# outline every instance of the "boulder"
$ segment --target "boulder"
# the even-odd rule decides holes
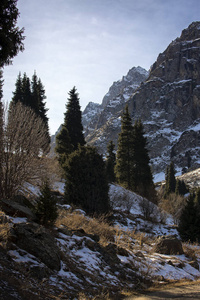
[[[1,207],[3,211],[7,214],[12,215],[10,216],[21,217],[25,217],[29,219],[30,220],[36,220],[36,216],[35,215],[30,208],[24,205],[14,201],[10,200],[1,199]]]
[[[159,238],[158,239],[155,245],[154,250],[155,252],[163,254],[172,255],[179,255],[184,254],[181,241],[175,237],[171,236],[163,236]]]
[[[20,223],[14,225],[12,229],[10,237],[11,241],[15,243],[18,247],[28,252],[33,255],[37,258],[41,260],[46,266],[53,270],[60,271],[60,260],[59,249],[53,236],[43,227],[35,223]]]

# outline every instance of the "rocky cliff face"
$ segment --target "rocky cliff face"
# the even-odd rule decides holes
[[[193,22],[187,29],[183,30],[181,36],[172,42],[163,53],[158,56],[157,61],[153,64],[148,78],[133,92],[131,97],[126,97],[126,91],[131,85],[126,86],[118,95],[113,97],[111,101],[107,101],[107,97],[109,93],[104,97],[102,105],[104,108],[100,114],[94,131],[87,134],[86,139],[89,143],[96,145],[102,153],[105,153],[107,144],[111,138],[116,144],[118,135],[120,131],[120,116],[125,103],[127,101],[133,121],[138,118],[142,120],[148,140],[149,152],[154,173],[163,172],[170,160],[173,160],[178,170],[182,170],[182,168],[194,168],[200,165],[200,125],[200,22]],[[114,103],[115,107],[111,109]]]
[[[87,142],[91,144],[95,145],[99,148],[100,152],[104,153],[107,143],[111,139],[115,141],[116,133],[120,127],[120,116],[124,106],[127,101],[132,95],[140,85],[143,82],[147,79],[149,73],[144,69],[140,67],[134,67],[130,69],[126,76],[123,76],[122,79],[113,83],[108,92],[104,97],[101,105],[95,104],[90,102],[84,111],[82,115],[82,122],[85,130],[85,134]]]

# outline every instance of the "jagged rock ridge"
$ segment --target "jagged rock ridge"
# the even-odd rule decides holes
[[[129,99],[125,99],[124,94],[124,90],[116,97],[112,99],[112,103],[119,103],[122,105],[116,105],[114,110],[110,111],[110,102],[106,103],[104,98],[104,109],[100,114],[94,131],[86,136],[86,140],[90,143],[95,145],[99,148],[100,152],[105,153],[107,144],[111,138],[116,144],[120,126],[120,117],[125,101],[120,101],[120,99],[127,100],[133,121],[139,117],[144,123],[146,135],[147,135],[151,161],[154,173],[163,172],[170,160],[174,160],[177,169],[198,167],[200,163],[198,159],[200,155],[200,52],[200,22],[193,22],[187,29],[183,30],[181,36],[172,42],[163,53],[159,54],[157,60],[153,65],[150,71],[149,77],[134,91]]]
[[[130,69],[126,76],[123,76],[122,79],[117,81],[113,83],[108,92],[104,97],[101,105],[92,103],[90,102],[84,111],[82,115],[82,122],[85,130],[85,134],[87,142],[94,144],[98,146],[99,142],[99,137],[101,141],[102,134],[104,130],[105,125],[111,124],[113,128],[108,133],[109,137],[102,137],[106,141],[113,138],[114,131],[115,127],[119,128],[120,124],[120,120],[114,116],[123,109],[124,105],[128,100],[136,89],[140,86],[141,83],[145,81],[149,73],[144,69],[140,67],[134,67]]]

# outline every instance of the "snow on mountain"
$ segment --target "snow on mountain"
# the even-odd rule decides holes
[[[187,29],[183,30],[181,36],[173,41],[164,52],[159,55],[156,61],[152,66],[149,75],[147,71],[143,71],[140,67],[131,69],[125,77],[113,84],[103,99],[102,105],[104,109],[97,118],[96,124],[93,131],[86,132],[86,139],[88,143],[96,146],[101,153],[105,154],[107,145],[110,139],[117,145],[118,134],[120,131],[120,122],[118,122],[124,108],[125,103],[128,103],[130,112],[133,122],[137,119],[141,119],[143,123],[148,141],[148,146],[151,164],[154,175],[165,172],[166,166],[173,159],[177,170],[188,170],[197,168],[200,164],[198,157],[200,157],[200,89],[200,22],[193,22]],[[136,81],[137,89],[133,83],[128,80],[137,69],[138,78],[140,79],[139,73],[146,76],[146,80]]]
[[[107,93],[104,97],[101,104],[90,102],[86,107],[82,114],[82,122],[84,127],[85,135],[88,136],[92,132],[101,126],[101,121],[102,123],[101,117],[106,118],[108,122],[113,114],[113,110],[124,105],[125,102],[129,99],[133,92],[137,89],[141,82],[145,81],[148,75],[148,71],[140,67],[134,67],[130,69],[126,76],[123,76],[121,80],[114,82]]]
[[[122,77],[122,79],[115,82],[113,84],[109,89],[108,93],[103,97],[102,104],[103,108],[104,108],[109,105],[110,106],[115,106],[115,102],[117,101],[117,96],[122,94],[124,98],[124,102],[128,100],[131,95],[143,81],[145,81],[148,76],[149,72],[142,68],[138,66],[139,67],[134,67],[128,71],[127,75]]]
[[[82,123],[84,128],[84,132],[86,130],[90,130],[94,129],[94,124],[96,119],[103,109],[101,105],[97,103],[91,102],[89,102],[82,114]]]

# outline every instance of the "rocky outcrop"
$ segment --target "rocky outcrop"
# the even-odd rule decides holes
[[[118,134],[121,122],[120,121],[120,117],[125,104],[132,95],[140,85],[141,83],[145,81],[149,73],[144,69],[140,67],[134,67],[130,69],[126,76],[123,76],[122,79],[117,81],[113,83],[108,92],[104,97],[101,105],[99,113],[96,113],[96,110],[94,110],[94,116],[92,120],[88,126],[88,123],[86,128],[84,125],[86,140],[87,142],[98,147],[101,153],[105,153],[106,148],[107,144],[110,140],[117,142],[117,134]],[[83,121],[84,119],[85,111],[83,113]],[[85,110],[89,108],[87,106]],[[93,113],[91,110],[91,114]],[[91,106],[91,104],[88,105]]]
[[[93,102],[89,102],[82,114],[82,124],[86,132],[90,132],[90,131],[95,129],[96,124],[96,120],[103,109],[102,105]]]
[[[52,235],[43,227],[35,223],[20,223],[14,225],[11,232],[10,236],[10,240],[16,244],[20,248],[30,253],[40,260],[49,268],[53,270],[59,271],[61,266],[60,259],[59,249]]]
[[[113,109],[104,96],[104,109],[99,116],[97,125],[94,131],[89,133],[86,139],[89,143],[96,145],[101,153],[106,153],[106,146],[110,139],[117,143],[118,134],[120,131],[120,117],[126,101],[129,106],[130,113],[133,120],[140,118],[144,124],[148,145],[152,168],[154,173],[164,172],[168,163],[173,160],[177,169],[181,171],[182,169],[195,168],[200,166],[198,158],[200,155],[200,22],[193,22],[187,29],[183,30],[181,36],[172,42],[163,53],[159,54],[157,60],[153,65],[146,81],[140,84],[129,99],[125,97],[124,90],[112,100],[111,104],[116,104]]]
[[[122,79],[115,82],[113,84],[109,89],[108,93],[105,95],[102,101],[102,107],[104,108],[108,106],[115,105],[116,104],[118,95],[123,95],[123,97],[127,100],[128,100],[130,96],[137,88],[143,81],[145,81],[148,76],[148,71],[138,66],[139,67],[134,67],[128,71],[127,75],[122,77]]]
[[[157,241],[154,248],[154,252],[161,253],[161,254],[174,255],[179,255],[184,254],[181,241],[176,238],[177,237],[169,236],[161,236]]]
[[[1,199],[1,207],[3,210],[5,212],[10,215],[17,217],[24,217],[30,220],[36,220],[36,217],[32,210],[28,207],[22,203],[22,204],[19,203],[15,201],[9,200]]]

